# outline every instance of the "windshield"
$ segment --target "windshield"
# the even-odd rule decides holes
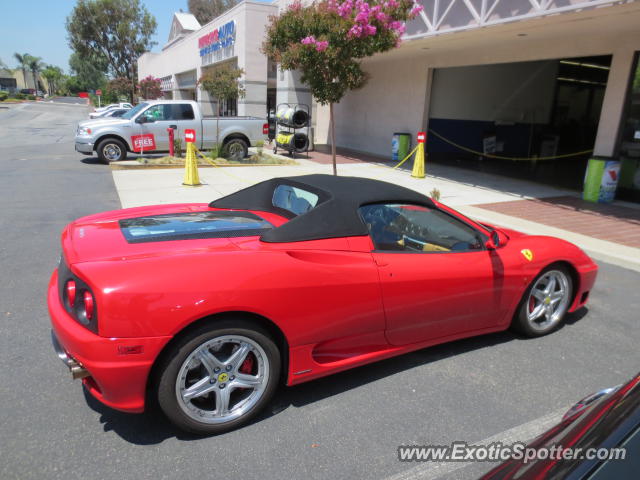
[[[124,114],[123,114],[121,118],[127,119],[131,119],[138,114],[141,110],[145,109],[148,105],[148,103],[144,102],[137,105],[128,111]]]

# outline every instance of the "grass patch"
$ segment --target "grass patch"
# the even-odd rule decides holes
[[[241,161],[234,161],[219,157],[214,160],[209,158],[209,161],[197,155],[197,164],[203,166],[211,165],[211,161],[220,166],[227,165],[297,165],[296,161],[288,159],[281,159],[264,152],[245,158]],[[185,165],[185,157],[165,156],[158,158],[138,158],[136,162],[146,165]]]

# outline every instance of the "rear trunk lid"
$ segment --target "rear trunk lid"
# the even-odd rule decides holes
[[[63,233],[62,240],[65,258],[69,264],[97,261],[116,261],[169,254],[174,255],[206,251],[238,250],[231,238],[257,236],[274,227],[273,223],[255,213],[247,211],[234,211],[209,208],[207,204],[180,204],[126,209],[108,212],[81,218],[69,224]]]

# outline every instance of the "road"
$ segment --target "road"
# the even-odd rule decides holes
[[[74,153],[72,144],[75,122],[87,115],[87,107],[59,104],[28,104],[0,110],[0,197],[3,211],[0,220],[0,254],[3,278],[1,285],[0,416],[2,447],[0,451],[0,479],[148,478],[339,479],[434,478],[443,474],[446,478],[470,479],[491,468],[491,464],[457,465],[403,464],[396,459],[398,445],[448,444],[455,440],[472,442],[504,436],[525,441],[550,422],[550,418],[590,392],[625,381],[640,370],[640,325],[638,321],[640,274],[604,263],[588,309],[570,316],[567,325],[552,335],[537,339],[524,339],[507,332],[470,339],[424,350],[281,391],[265,414],[245,428],[217,437],[197,438],[175,431],[159,414],[129,415],[112,411],[85,395],[78,381],[74,382],[51,348],[45,293],[48,277],[58,262],[60,232],[66,223],[82,215],[120,207],[108,166]]]

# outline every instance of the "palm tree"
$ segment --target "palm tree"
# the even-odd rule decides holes
[[[42,72],[42,76],[46,79],[48,86],[48,91],[49,95],[54,94],[58,87],[58,83],[63,76],[61,68],[53,65],[49,65],[44,68]]]
[[[29,56],[28,61],[28,66],[33,75],[34,85],[35,91],[36,89],[35,95],[37,95],[38,89],[38,74],[44,65],[41,61],[40,57]]]
[[[19,67],[22,71],[24,84],[24,88],[28,88],[27,81],[26,72],[28,69],[28,61],[31,56],[27,53],[25,53],[21,55],[18,53],[14,53],[14,58],[17,60]]]

